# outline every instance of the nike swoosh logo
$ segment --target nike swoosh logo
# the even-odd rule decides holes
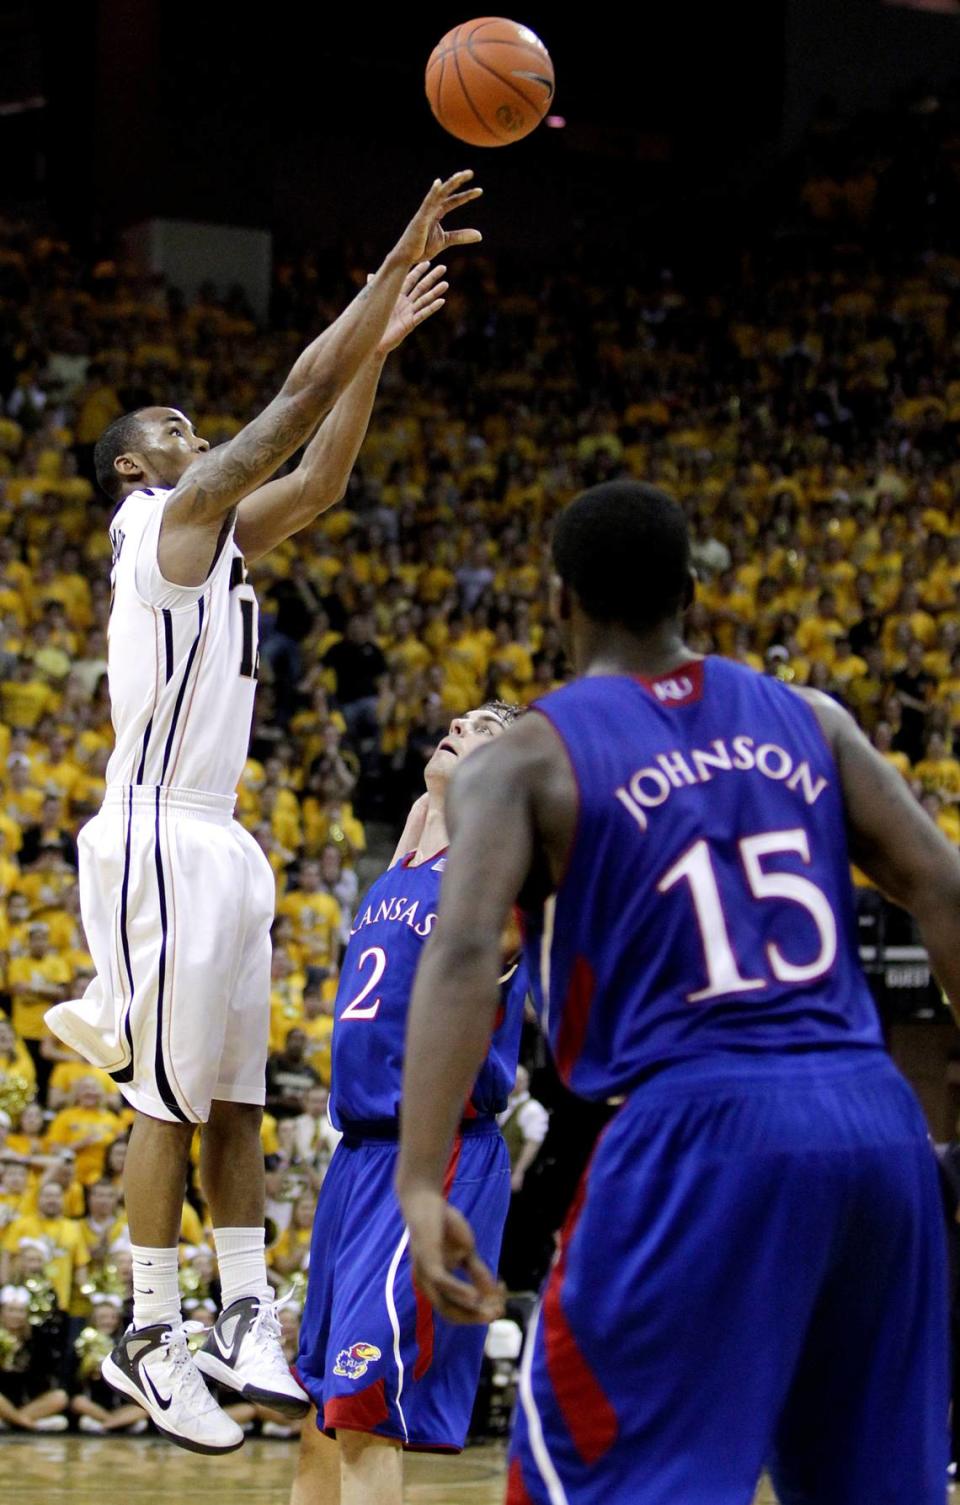
[[[232,1343],[228,1345],[224,1344],[222,1340],[218,1340],[221,1351],[225,1362],[232,1366],[237,1356],[244,1334],[243,1332],[239,1332],[234,1335]]]
[[[224,1359],[228,1364],[233,1365],[250,1325],[247,1321],[241,1318],[234,1332],[232,1341],[228,1344],[220,1333],[216,1334],[216,1340]]]
[[[166,1411],[172,1405],[172,1396],[164,1400],[160,1395],[147,1372],[141,1370],[141,1376],[144,1381],[151,1392],[161,1410]]]

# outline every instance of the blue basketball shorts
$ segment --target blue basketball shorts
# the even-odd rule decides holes
[[[311,1247],[308,1285],[296,1372],[317,1408],[319,1425],[331,1436],[341,1427],[394,1438],[410,1450],[460,1450],[464,1446],[478,1384],[486,1328],[448,1324],[436,1314],[413,1280],[406,1231],[394,1190],[398,1148],[396,1139],[345,1137],[337,1148],[320,1192]],[[495,1272],[510,1195],[510,1168],[506,1146],[493,1119],[467,1123],[456,1141],[447,1174],[446,1195],[472,1224],[479,1254]]]
[[[750,1505],[763,1467],[770,1468],[781,1505],[944,1505],[947,1458],[948,1328],[943,1217],[933,1152],[914,1094],[884,1055],[819,1054],[692,1064],[667,1070],[635,1090],[601,1136],[569,1214],[558,1255],[527,1337],[510,1460],[507,1505]]]

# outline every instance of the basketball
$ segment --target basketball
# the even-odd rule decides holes
[[[554,69],[548,51],[537,35],[525,26],[503,18],[485,17],[466,22],[450,30],[430,53],[424,83],[431,110],[443,129],[472,146],[499,147],[518,141],[534,130],[549,110],[554,94]]]

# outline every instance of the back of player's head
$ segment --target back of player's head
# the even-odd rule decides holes
[[[554,529],[552,546],[554,565],[562,581],[576,596],[585,615],[599,623],[617,623],[642,633],[680,612],[687,603],[690,586],[690,554],[687,528],[681,508],[665,493],[652,486],[627,480],[602,483],[583,492],[559,515]]]
[[[101,488],[112,501],[119,502],[123,497],[123,482],[115,467],[114,461],[122,455],[138,448],[144,439],[139,410],[124,415],[112,422],[101,435],[94,448],[94,463],[97,481]]]

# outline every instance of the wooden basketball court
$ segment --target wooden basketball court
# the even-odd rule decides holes
[[[216,1460],[192,1455],[160,1439],[92,1438],[56,1435],[37,1437],[5,1433],[0,1439],[0,1505],[102,1505],[109,1499],[128,1505],[204,1505],[228,1501],[243,1505],[287,1505],[296,1444],[259,1440],[249,1441],[239,1452]],[[419,1455],[407,1460],[405,1500],[411,1505],[502,1505],[505,1475],[503,1446],[487,1445],[472,1448],[459,1458]],[[775,1496],[763,1487],[754,1505],[775,1505]]]

